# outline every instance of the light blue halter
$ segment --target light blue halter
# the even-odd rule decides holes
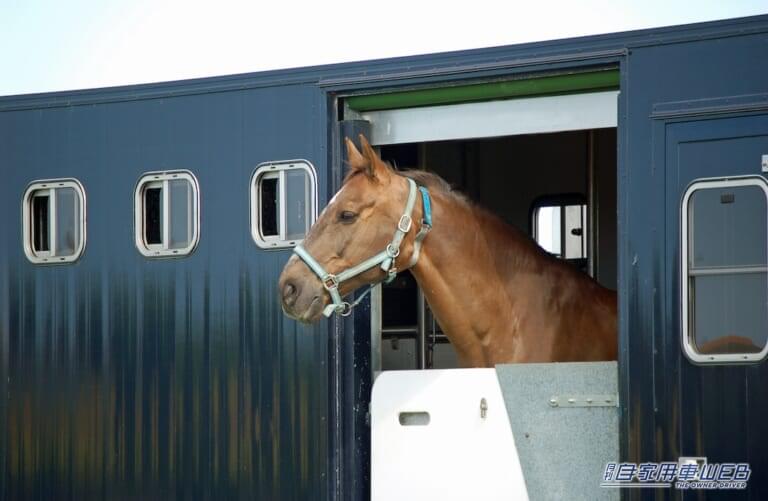
[[[325,307],[323,313],[327,318],[334,312],[346,316],[350,314],[352,310],[377,284],[371,285],[365,293],[360,296],[351,304],[343,300],[338,289],[340,284],[378,265],[387,273],[385,282],[390,283],[399,271],[394,264],[400,252],[400,247],[404,238],[412,227],[412,220],[411,215],[416,201],[417,191],[421,193],[423,205],[423,216],[420,230],[416,237],[412,258],[405,269],[414,266],[418,260],[422,242],[432,227],[431,206],[428,190],[424,187],[418,187],[412,179],[406,178],[409,184],[409,193],[404,212],[399,221],[393,239],[383,251],[348,269],[335,274],[328,273],[308,252],[302,245],[297,245],[294,249],[294,253],[305,262],[310,269],[319,277],[324,287],[330,295],[333,302]]]

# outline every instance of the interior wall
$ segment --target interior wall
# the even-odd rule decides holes
[[[617,253],[618,249],[617,228],[618,209],[617,204],[617,157],[618,159],[616,128],[610,129],[595,130],[595,173],[597,181],[597,214],[598,246],[597,277],[599,282],[605,286],[615,290],[618,288],[617,279]]]
[[[529,229],[529,210],[534,200],[540,195],[570,192],[586,193],[586,141],[582,132],[518,136],[473,141],[463,141],[450,144],[440,142],[425,144],[423,164],[427,169],[437,172],[468,195],[473,200],[492,211],[527,233]]]
[[[530,235],[530,211],[535,200],[544,195],[579,193],[587,197],[588,130],[561,133],[514,136],[480,140],[435,142],[422,144],[420,166],[439,174],[479,204],[494,212],[511,224]],[[609,288],[616,288],[616,129],[595,129],[595,175],[597,179],[598,228],[598,280]]]

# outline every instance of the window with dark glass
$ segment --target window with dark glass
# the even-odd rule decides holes
[[[191,253],[199,239],[199,193],[197,181],[192,174],[186,171],[169,171],[171,172],[150,173],[142,177],[137,186],[135,199],[136,231],[136,244],[141,253],[149,257],[179,256]]]
[[[50,248],[49,231],[50,227],[49,208],[49,190],[42,190],[32,196],[32,215],[33,251],[37,253],[44,252],[48,252]]]
[[[25,253],[30,261],[37,263],[64,263],[76,260],[82,253],[85,243],[84,189],[77,180],[51,180],[32,183],[25,193],[23,205],[24,245]]]
[[[291,161],[287,162],[271,162],[260,165],[254,173],[251,185],[251,228],[254,241],[262,248],[277,248],[295,245],[303,239],[314,221],[316,210],[316,185],[314,169],[307,161]]]
[[[695,362],[743,362],[762,359],[768,350],[768,186],[762,178],[751,177],[722,180],[704,180],[693,183],[685,193],[682,212],[682,318],[683,344],[686,354]]]
[[[259,216],[260,226],[260,234],[264,237],[274,237],[279,236],[278,228],[279,224],[279,209],[280,203],[278,185],[279,177],[274,175],[269,177],[265,175],[260,181],[259,191],[260,205],[260,212]]]
[[[144,190],[144,224],[145,242],[149,245],[153,245],[162,244],[162,237],[163,231],[162,224],[163,220],[162,209],[162,187],[148,187]]]

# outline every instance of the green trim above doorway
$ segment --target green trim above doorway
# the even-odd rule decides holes
[[[619,89],[619,69],[606,70],[514,80],[492,82],[479,84],[463,85],[368,95],[353,96],[346,99],[348,107],[358,112],[440,105],[454,104],[529,96],[610,90]]]

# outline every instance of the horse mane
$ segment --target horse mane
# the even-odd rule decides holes
[[[475,215],[479,221],[483,221],[489,228],[494,227],[496,232],[511,238],[529,248],[537,255],[560,265],[562,262],[543,249],[530,235],[513,224],[509,223],[492,211],[471,199],[467,195],[456,189],[448,182],[437,174],[422,170],[405,170],[396,172],[405,177],[412,179],[418,184],[426,187],[430,190],[436,191],[446,195],[458,203],[463,205]],[[509,259],[519,261],[522,257],[512,249],[505,249],[502,253],[510,253]]]
[[[450,195],[458,200],[470,205],[476,205],[460,191],[454,189],[445,179],[434,173],[423,170],[414,169],[402,170],[388,161],[383,163],[393,172],[404,177],[413,179],[418,185],[422,185],[432,190],[438,190],[443,193]],[[354,177],[362,173],[360,169],[349,169],[342,181],[342,185],[346,184]]]
[[[498,215],[470,198],[462,192],[456,189],[447,181],[436,173],[418,169],[400,170],[388,162],[384,163],[396,174],[413,180],[419,185],[424,186],[432,191],[442,193],[474,214],[477,219],[490,229],[492,227],[498,236],[502,238],[509,238],[528,248],[532,252],[526,256],[522,255],[513,248],[505,246],[499,253],[505,257],[506,263],[528,261],[532,258],[536,259],[541,258],[559,268],[563,267],[564,262],[547,252],[537,243],[533,237],[516,226],[506,221]],[[351,169],[344,178],[343,184],[362,171]],[[566,264],[568,270],[575,269]]]
[[[431,189],[439,190],[446,193],[459,194],[449,183],[437,174],[423,170],[407,170],[403,171],[398,171],[399,174],[414,180],[418,184]]]
[[[458,201],[470,206],[474,209],[477,205],[463,193],[457,190],[448,182],[437,174],[423,170],[407,170],[403,171],[397,171],[401,176],[414,180],[419,185],[424,186],[430,190],[437,191],[450,196]]]
[[[519,233],[527,237],[524,233],[515,226],[508,223],[496,214],[489,210],[470,198],[464,193],[456,189],[447,181],[435,173],[423,170],[407,170],[396,172],[404,177],[412,179],[419,185],[424,186],[432,191],[439,192],[446,195],[453,200],[466,206],[477,215],[484,219],[490,218],[499,222],[511,229],[515,233]]]

